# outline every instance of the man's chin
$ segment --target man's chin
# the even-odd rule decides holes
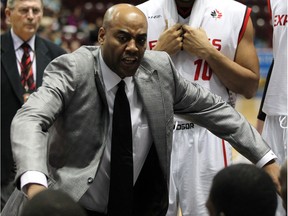
[[[124,77],[130,77],[135,75],[136,71],[137,70],[133,71],[126,71],[124,75],[126,76]]]
[[[31,27],[27,26],[25,29],[26,32],[31,34],[35,34],[37,32],[37,28],[33,27],[35,26]]]
[[[117,72],[117,75],[122,79],[126,78],[124,77],[129,77],[134,76],[137,70],[138,69],[134,70],[121,70]]]
[[[120,70],[121,74],[123,74],[125,77],[134,76],[136,72],[139,67],[139,64],[136,64],[132,65],[123,65]]]

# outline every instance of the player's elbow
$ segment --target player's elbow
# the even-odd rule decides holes
[[[252,98],[256,95],[258,88],[258,84],[259,86],[258,81],[257,83],[249,85],[251,87],[245,88],[245,90],[243,91],[243,95],[246,99],[250,99]]]

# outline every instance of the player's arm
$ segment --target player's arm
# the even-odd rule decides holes
[[[183,26],[184,32],[183,48],[188,52],[206,60],[213,72],[221,81],[226,87],[236,93],[241,94],[247,98],[250,98],[254,96],[257,90],[259,81],[259,64],[257,55],[256,50],[253,43],[254,31],[251,19],[249,19],[246,30],[241,41],[240,42],[236,51],[235,60],[233,61],[231,60],[216,49],[212,45],[209,41],[205,31],[202,28],[198,29],[192,28],[186,25]]]

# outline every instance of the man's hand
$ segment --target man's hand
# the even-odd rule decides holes
[[[176,24],[169,29],[166,27],[165,31],[161,34],[157,42],[155,48],[154,46],[153,50],[161,51],[164,51],[171,55],[175,54],[181,50],[182,46],[182,42],[183,38],[182,37],[183,33],[182,26],[181,24]]]
[[[44,186],[39,184],[29,184],[25,186],[26,188],[27,195],[28,199],[32,199],[32,197],[36,195],[38,193],[42,191],[48,189]]]
[[[278,195],[279,193],[280,195],[281,187],[279,180],[280,171],[280,167],[273,159],[272,161],[266,164],[263,168],[270,176],[272,179],[276,187]]]
[[[216,50],[211,44],[204,29],[200,28],[194,28],[187,25],[183,25],[182,27],[184,32],[183,37],[183,49],[187,52],[200,58],[206,60],[206,56],[209,55],[210,51],[214,51],[215,52]]]

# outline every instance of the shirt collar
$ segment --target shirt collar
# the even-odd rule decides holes
[[[15,51],[21,48],[21,45],[26,41],[24,41],[14,33],[13,29],[11,27],[11,34],[14,46],[14,49]],[[35,35],[33,35],[31,39],[28,41],[27,42],[29,45],[32,51],[34,52],[35,48]]]
[[[107,66],[103,59],[101,51],[100,52],[100,63],[101,71],[103,78],[105,87],[107,92],[113,89],[121,80],[121,78]],[[124,80],[128,90],[131,89],[132,85],[132,77],[126,77],[122,80]]]

